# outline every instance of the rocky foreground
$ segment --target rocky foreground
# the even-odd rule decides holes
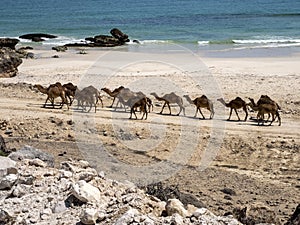
[[[170,199],[166,202],[161,201],[155,197],[147,195],[133,184],[129,182],[125,184],[112,180],[106,178],[103,172],[98,173],[96,170],[90,167],[88,161],[68,161],[61,163],[60,169],[54,168],[54,160],[52,156],[27,146],[16,152],[11,153],[8,157],[0,157],[0,224],[121,224],[229,224],[234,225],[240,223],[231,216],[216,216],[208,210],[204,208],[196,208],[190,204],[186,209],[178,199]]]
[[[144,191],[139,189],[131,182],[123,183],[113,180],[107,179],[103,172],[98,172],[94,169],[90,167],[88,161],[68,161],[62,162],[59,169],[54,168],[54,158],[50,155],[28,146],[25,147],[16,152],[11,153],[8,157],[4,157],[0,156],[0,224],[119,224],[175,224],[225,224],[232,225],[241,224],[238,220],[234,219],[232,215],[224,216],[217,216],[205,208],[197,208],[191,204],[186,207],[177,199],[169,199],[166,203],[153,196],[147,195]],[[295,212],[288,224],[299,224],[299,213]],[[249,221],[245,221],[245,224],[256,224]]]

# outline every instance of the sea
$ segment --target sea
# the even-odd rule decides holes
[[[23,34],[32,33],[46,33],[55,35],[59,38],[47,40],[39,45],[51,46],[82,41],[87,37],[109,33],[112,28],[117,28],[129,35],[130,41],[128,45],[136,44],[131,40],[137,40],[144,45],[156,43],[161,46],[171,44],[183,45],[195,49],[224,49],[300,47],[300,0],[253,0],[249,1],[241,0],[128,0],[113,1],[109,0],[25,0],[1,0],[0,9],[0,37],[18,37]],[[21,43],[26,43],[26,40],[21,40]]]

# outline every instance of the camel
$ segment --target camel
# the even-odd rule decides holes
[[[276,118],[278,118],[279,126],[281,125],[281,119],[279,115],[280,106],[274,101],[269,97],[266,95],[261,95],[261,96],[257,103],[254,102],[254,99],[250,98],[248,98],[250,101],[251,102],[246,105],[249,105],[254,111],[258,111],[257,116],[258,124],[264,124],[264,114],[268,114],[268,118],[267,121],[269,120],[270,116],[271,115],[272,115],[272,119],[269,125],[270,125],[274,122]]]
[[[60,97],[62,100],[61,107],[59,108],[62,108],[64,104],[66,104],[68,109],[69,109],[69,107],[68,102],[66,97],[65,88],[58,82],[54,84],[51,84],[48,88],[42,87],[44,86],[37,84],[33,86],[38,89],[41,93],[46,94],[47,94],[47,98],[43,106],[44,109],[48,100],[51,102],[53,109],[54,107],[54,99],[58,97]]]
[[[234,110],[237,116],[239,121],[240,121],[240,118],[237,112],[237,108],[238,109],[242,108],[245,112],[246,115],[244,121],[246,121],[248,116],[247,107],[247,106],[246,102],[239,97],[236,97],[236,98],[232,100],[228,103],[225,102],[223,98],[220,98],[216,100],[219,101],[225,106],[230,108],[230,114],[228,119],[227,120],[229,121],[231,117],[232,113],[233,109]]]
[[[69,99],[70,105],[71,106],[73,102],[75,95],[76,89],[77,91],[77,86],[76,86],[70,82],[66,84],[63,84],[63,86],[65,89],[66,97]]]
[[[132,114],[134,114],[136,119],[137,119],[136,112],[135,112],[137,108],[140,108],[140,111],[144,113],[143,114],[141,118],[142,121],[145,115],[145,120],[146,120],[148,115],[147,106],[148,103],[146,97],[140,97],[136,96],[131,98],[124,104],[130,106],[130,118],[128,119],[132,119]]]
[[[88,113],[94,105],[96,114],[97,109],[98,100],[100,100],[102,104],[102,108],[103,106],[103,102],[99,92],[96,88],[91,85],[87,87],[86,87],[81,90],[77,89],[75,97],[78,103],[78,109],[80,105],[82,108],[82,110],[86,110],[86,106],[88,105],[90,106],[90,110],[89,108]]]
[[[214,114],[214,110],[212,101],[208,99],[205,95],[203,95],[200,97],[198,97],[193,100],[191,100],[191,98],[187,95],[182,96],[185,97],[190,104],[194,104],[196,107],[196,112],[194,116],[195,118],[197,115],[198,111],[199,111],[203,118],[204,120],[205,118],[201,110],[201,108],[205,108],[210,111],[210,119],[212,119]]]
[[[100,89],[109,95],[109,96],[113,97],[113,101],[111,105],[110,104],[109,108],[112,108],[116,98],[119,94],[122,89],[125,89],[123,88],[125,87],[121,86],[117,88],[112,91],[110,89],[106,88],[104,88]]]
[[[182,110],[185,117],[185,109],[183,105],[183,101],[181,97],[177,95],[173,92],[169,93],[170,94],[166,94],[162,97],[160,97],[155,93],[154,92],[149,95],[153,95],[158,101],[164,101],[164,104],[160,113],[161,115],[166,105],[168,106],[170,113],[169,113],[171,116],[171,112],[170,103],[175,103],[180,107],[180,111],[177,115],[178,117]]]
[[[270,114],[272,115],[272,119],[269,125],[271,125],[275,120],[277,116],[278,120],[279,126],[281,125],[281,119],[279,113],[279,109],[277,104],[273,102],[274,103],[267,103],[258,105],[258,112],[257,116],[258,120],[258,125],[262,124],[263,126],[264,122],[264,114]]]

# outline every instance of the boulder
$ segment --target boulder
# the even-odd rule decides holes
[[[46,162],[49,167],[54,167],[54,159],[53,155],[41,151],[30,146],[24,146],[23,148],[15,152],[11,153],[8,157],[12,159],[12,160],[19,161],[25,159],[39,159],[45,162]]]
[[[88,208],[84,210],[83,211],[81,215],[81,218],[80,219],[82,224],[90,225],[91,224],[95,224],[97,219],[98,219],[98,211],[96,209],[90,208]]]
[[[68,48],[65,46],[56,46],[51,48],[53,49],[51,50],[54,50],[58,52],[65,52]]]
[[[35,42],[38,42],[46,40],[42,38],[47,38],[51,39],[53,38],[57,38],[57,36],[49,34],[39,33],[30,33],[32,34],[27,34],[19,36],[19,38],[31,40]]]
[[[19,41],[18,39],[10,38],[0,38],[0,48],[7,47],[11,49],[15,50],[15,46],[17,45]]]
[[[88,183],[83,180],[81,180],[76,183],[72,185],[72,193],[76,198],[82,202],[86,203],[89,202],[95,202],[93,201],[99,202],[101,197],[100,194],[100,192],[98,188]]]
[[[123,32],[116,28],[113,28],[110,32],[113,37],[117,39],[121,42],[123,43],[128,42],[129,42],[128,35],[123,33]]]
[[[16,167],[15,168],[16,162],[6,157],[4,157],[0,156],[0,190],[7,189],[11,189],[12,187],[18,179],[18,171]]]
[[[16,52],[10,48],[6,47],[0,49],[0,77],[11,77],[16,76],[16,75],[18,71],[17,67],[22,63],[22,60]]]
[[[177,199],[169,199],[167,202],[166,207],[166,211],[168,216],[171,216],[176,213],[183,217],[189,216],[188,215],[188,213],[186,209],[185,209],[183,204]]]

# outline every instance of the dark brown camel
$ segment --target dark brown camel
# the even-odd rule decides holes
[[[216,100],[219,101],[225,106],[230,108],[230,114],[228,119],[227,120],[229,121],[231,117],[232,113],[233,109],[234,110],[237,116],[239,121],[240,121],[240,118],[237,112],[237,108],[238,109],[242,108],[244,111],[246,115],[244,121],[248,120],[247,119],[248,114],[247,110],[247,106],[246,102],[239,97],[236,97],[236,98],[232,100],[228,103],[225,102],[223,98],[220,98]]]
[[[197,115],[198,111],[199,111],[203,118],[204,120],[205,118],[201,110],[201,108],[205,108],[210,111],[210,119],[212,119],[214,114],[214,110],[212,101],[208,99],[205,95],[203,95],[200,97],[198,97],[193,100],[191,100],[191,98],[187,95],[182,96],[185,97],[190,104],[194,104],[196,107],[196,112],[194,116],[195,118]]]

